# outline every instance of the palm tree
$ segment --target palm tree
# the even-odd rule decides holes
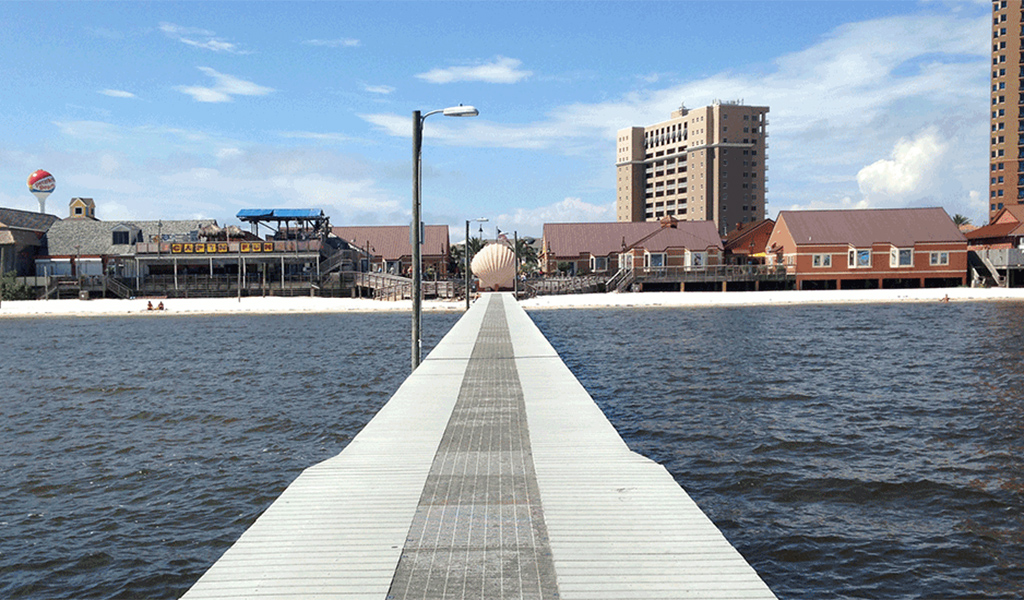
[[[469,259],[471,262],[473,258],[484,246],[484,241],[480,238],[476,238],[470,237],[466,244],[453,244],[450,248],[450,256],[452,271],[461,273],[465,265],[465,260],[464,247],[468,246],[469,254]]]
[[[971,219],[961,214],[957,213],[952,218],[955,225],[959,227],[965,225],[971,224]]]
[[[517,250],[522,272],[531,273],[535,271],[539,268],[539,260],[536,248],[528,243],[523,237],[518,240]]]

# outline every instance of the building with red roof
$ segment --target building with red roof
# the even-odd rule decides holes
[[[411,239],[409,226],[355,226],[333,227],[331,231],[333,235],[344,240],[370,257],[371,270],[401,275],[411,272]],[[424,273],[432,271],[439,276],[447,276],[450,247],[448,225],[426,225],[424,230],[422,256]]]
[[[597,273],[614,273],[621,268],[656,268],[716,265],[720,263],[723,246],[714,223],[710,221],[679,221],[672,217],[665,217],[659,222],[556,223],[544,225],[541,258],[542,269],[546,274],[564,270],[574,274]]]
[[[898,209],[780,211],[766,248],[768,264],[784,264],[787,271],[795,276],[797,289],[837,289],[942,287],[965,285],[968,271],[967,240],[943,208],[906,208]]]
[[[991,278],[996,284],[1014,287],[1024,285],[1024,205],[1009,205],[997,211],[990,224],[966,233],[969,249],[973,253],[972,264],[981,279]]]

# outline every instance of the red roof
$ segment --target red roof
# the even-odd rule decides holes
[[[752,247],[755,253],[764,251],[764,247],[773,230],[775,223],[772,219],[765,219],[756,223],[746,224],[740,224],[724,237],[724,248],[736,254],[750,253]]]
[[[924,242],[961,242],[967,240],[943,208],[927,208],[832,210],[780,211],[777,221],[780,226],[784,222],[796,244],[847,244],[857,247],[866,247],[876,243],[889,243],[895,246],[909,246]]]
[[[349,226],[345,227],[332,227],[332,234],[357,247],[365,249],[369,243],[371,255],[382,257],[386,260],[398,260],[404,256],[411,256],[410,230],[409,226]],[[426,225],[424,231],[423,256],[442,256],[448,253],[450,245],[447,225]]]
[[[658,222],[563,223],[545,224],[543,230],[544,250],[555,256],[566,257],[575,257],[585,254],[605,256],[636,246],[654,252],[663,252],[669,248],[684,248],[701,251],[710,248],[722,249],[722,242],[712,221],[678,221],[675,227],[667,227]]]
[[[986,239],[1006,238],[1013,236],[1020,236],[1024,235],[1024,226],[1020,223],[1006,222],[980,227],[965,234],[966,238],[971,241]]]

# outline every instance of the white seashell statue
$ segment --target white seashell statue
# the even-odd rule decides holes
[[[474,274],[479,277],[484,287],[494,290],[513,287],[515,272],[515,254],[509,246],[503,243],[491,243],[486,246],[475,255],[471,264],[471,269]]]

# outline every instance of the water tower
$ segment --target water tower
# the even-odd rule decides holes
[[[45,213],[45,204],[47,197],[55,190],[55,179],[49,172],[40,169],[32,173],[28,178],[27,182],[30,192],[35,195],[39,203],[40,209],[40,213]]]

